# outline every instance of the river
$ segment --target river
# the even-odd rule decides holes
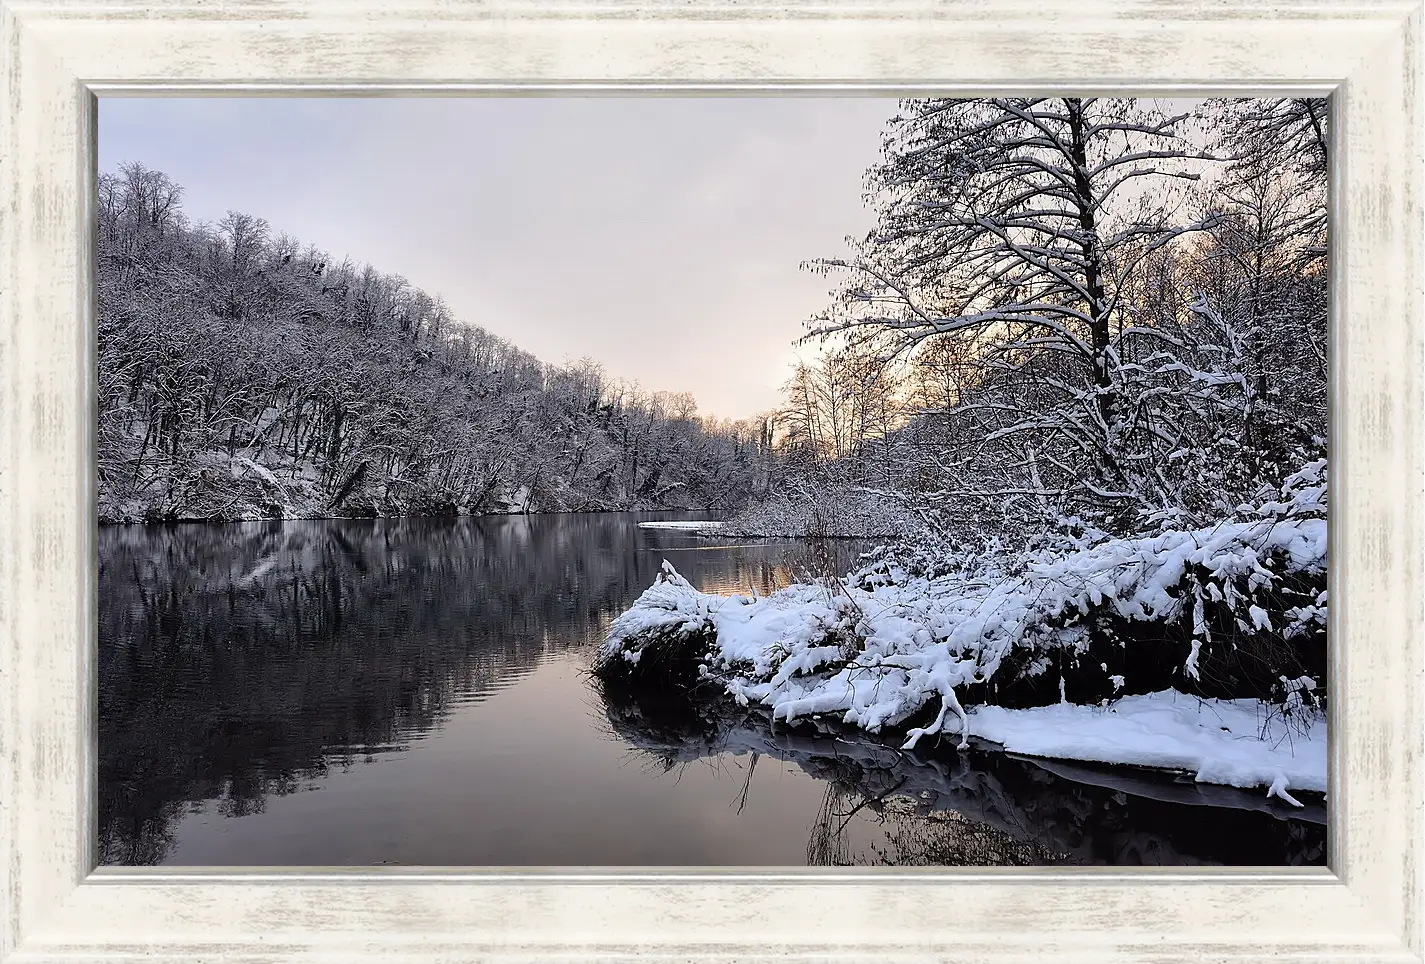
[[[657,866],[1110,864],[1324,864],[1326,856],[1325,812],[1319,804],[1300,811],[1245,793],[1127,769],[1020,760],[987,748],[910,755],[848,734],[775,731],[754,716],[606,705],[586,673],[609,622],[648,586],[665,558],[705,592],[764,591],[855,560],[855,543],[730,542],[638,526],[639,521],[706,518],[688,513],[603,513],[442,519],[333,520],[105,527],[99,531],[99,853],[101,863],[225,866]]]

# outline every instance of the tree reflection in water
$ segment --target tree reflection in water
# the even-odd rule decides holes
[[[1045,764],[986,749],[934,756],[900,750],[832,729],[774,728],[761,716],[715,704],[688,707],[610,693],[606,711],[612,731],[665,768],[731,754],[770,755],[793,764],[827,784],[821,807],[811,821],[807,850],[808,864],[839,866],[861,864],[960,866],[1013,866],[1067,864],[1152,865],[1322,865],[1326,857],[1325,811],[1319,804],[1294,812],[1254,794],[1177,782],[1160,774],[1142,774],[1123,768],[1076,768],[1077,780],[1057,775]],[[870,818],[880,826],[885,841],[858,851],[849,840],[848,829],[856,818]]]
[[[173,854],[175,822],[196,809],[233,817],[264,812],[268,798],[310,789],[327,774],[404,750],[437,731],[455,708],[487,697],[531,673],[544,657],[600,640],[609,620],[650,585],[665,555],[709,591],[766,590],[794,578],[799,562],[786,544],[707,553],[688,535],[637,528],[636,521],[660,516],[617,513],[431,519],[336,520],[103,527],[99,533],[98,652],[98,847],[101,864],[156,864]]]

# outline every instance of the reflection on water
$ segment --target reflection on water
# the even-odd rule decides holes
[[[606,709],[612,729],[667,770],[705,759],[746,758],[749,784],[759,760],[769,757],[795,765],[825,785],[823,802],[807,836],[806,863],[824,865],[879,864],[960,866],[1072,864],[1153,865],[1233,864],[1237,865],[1320,864],[1325,861],[1325,810],[1318,805],[1291,812],[1260,797],[1224,788],[1179,783],[1127,768],[1095,767],[1031,760],[981,748],[936,757],[901,750],[842,731],[774,728],[759,714],[725,708],[611,702]],[[852,818],[863,812],[876,815],[885,838],[861,846],[850,831]],[[1078,780],[1059,775],[1072,769]]]
[[[687,533],[638,529],[636,521],[669,517],[664,513],[419,519],[314,521],[104,527],[99,534],[99,720],[100,856],[102,863],[157,864],[172,855],[175,823],[196,804],[230,817],[263,813],[271,797],[288,795],[324,776],[431,737],[458,708],[479,703],[534,671],[543,657],[600,640],[608,621],[651,583],[664,556],[710,591],[766,590],[793,580],[813,560],[805,547],[780,542],[724,551],[694,551],[701,541]],[[856,547],[840,544],[833,550],[848,563]]]
[[[637,520],[690,517],[663,513],[110,527],[99,531],[99,851],[104,864],[759,865],[802,863],[1322,862],[1325,828],[1240,793],[1257,811],[1231,809],[1160,780],[1124,787],[1124,774],[1063,773],[991,753],[930,762],[859,741],[772,732],[755,720],[673,718],[600,700],[583,670],[610,620],[650,584],[664,557],[707,592],[767,592],[807,574],[850,565],[858,545],[775,542],[726,545],[679,531],[638,529]]]

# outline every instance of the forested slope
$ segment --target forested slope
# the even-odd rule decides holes
[[[589,361],[561,367],[544,363],[479,327],[456,321],[441,300],[367,266],[339,262],[286,236],[273,236],[263,219],[231,211],[218,225],[192,225],[182,213],[180,188],[162,173],[129,165],[100,177],[98,215],[98,495],[100,520],[220,519],[739,506],[746,499],[767,456],[760,434],[750,425],[701,419],[687,394],[649,393],[611,380]]]

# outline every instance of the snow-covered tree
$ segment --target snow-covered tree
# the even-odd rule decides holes
[[[1064,514],[1089,516],[1112,529],[1135,530],[1147,516],[1202,521],[1310,457],[1312,431],[1281,433],[1280,380],[1269,374],[1288,354],[1299,361],[1281,371],[1301,388],[1293,418],[1315,398],[1324,407],[1324,298],[1319,211],[1324,211],[1325,115],[1319,103],[1212,102],[1190,111],[1152,100],[1099,98],[907,100],[885,135],[882,161],[868,173],[868,195],[879,221],[848,258],[812,262],[841,279],[833,307],[812,320],[810,338],[842,338],[854,351],[887,364],[907,359],[919,414],[897,438],[926,495],[941,509],[980,519],[989,511],[1038,525]],[[1284,157],[1261,147],[1273,136]],[[1264,443],[1288,441],[1267,457]]]
[[[1203,153],[1182,135],[1187,114],[1168,114],[1141,100],[1087,98],[908,100],[886,135],[883,161],[869,174],[870,195],[879,207],[879,225],[860,243],[854,259],[820,261],[817,267],[846,273],[837,305],[813,322],[813,335],[840,333],[889,357],[911,351],[926,342],[949,339],[974,346],[979,373],[975,400],[960,400],[958,414],[975,418],[999,459],[1007,450],[1021,454],[1020,436],[1033,436],[1042,493],[1060,498],[1073,494],[1149,507],[1171,501],[1170,488],[1139,456],[1157,427],[1125,392],[1120,372],[1126,339],[1151,338],[1157,333],[1137,327],[1124,295],[1151,256],[1180,237],[1206,227],[1206,220],[1185,216],[1180,186],[1199,178]]]

